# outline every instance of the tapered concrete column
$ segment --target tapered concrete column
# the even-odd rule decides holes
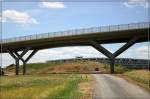
[[[19,59],[16,59],[15,62],[16,62],[16,66],[15,71],[16,75],[19,75]]]
[[[19,58],[17,58],[17,57],[14,52],[13,52],[9,49],[7,49],[7,50],[11,56],[15,59],[15,65],[16,63],[15,68],[15,74],[18,75],[19,75]]]
[[[29,50],[25,50],[19,55],[16,51],[15,53],[18,58],[23,62],[23,75],[27,74],[26,73],[26,64],[29,60],[38,50],[33,50],[31,54],[25,59],[23,59],[23,57],[27,52]],[[27,49],[29,49],[28,47]]]
[[[29,60],[38,50],[36,50],[36,49],[32,51],[32,53],[26,58],[28,59],[23,59],[23,56],[29,51],[30,47],[27,47],[27,49],[26,47],[20,55],[18,52],[12,52],[12,50],[8,49],[7,50],[11,56],[15,59],[16,66],[15,71],[16,75],[20,74],[19,73],[19,61],[20,59],[23,63],[23,75],[27,74],[26,73],[26,64]]]
[[[111,74],[114,74],[115,73],[114,68],[115,62],[115,58],[111,58],[110,61],[110,70]]]
[[[100,52],[109,58],[110,62],[110,72],[113,74],[115,71],[114,70],[115,58],[118,56],[130,47],[134,44],[136,43],[136,41],[140,38],[136,37],[134,37],[130,40],[124,45],[116,51],[117,52],[112,53],[102,46],[97,42],[93,40],[92,42],[91,40],[91,45]]]
[[[114,60],[115,58],[111,52],[110,52],[102,46],[99,44],[97,44],[99,43],[95,41],[91,41],[92,46],[100,52],[109,58],[110,62],[110,72],[113,73],[114,73]]]
[[[26,73],[26,62],[23,62],[23,75],[27,74]]]

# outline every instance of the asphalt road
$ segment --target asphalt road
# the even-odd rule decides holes
[[[111,74],[93,74],[94,78],[95,76],[96,82],[95,90],[94,92],[93,99],[150,99],[150,93],[144,90],[140,87],[131,83],[130,83],[122,78],[110,75]]]

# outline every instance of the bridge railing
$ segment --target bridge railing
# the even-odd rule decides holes
[[[0,43],[6,43],[20,41],[33,40],[47,38],[59,37],[66,36],[80,35],[87,34],[96,33],[107,32],[120,31],[125,30],[136,29],[149,28],[150,26],[150,22],[141,22],[143,23],[139,23],[125,24],[117,25],[107,26],[95,27],[89,28],[77,29],[65,31],[54,32],[41,34],[31,35],[19,37],[12,38],[6,39],[1,40]]]

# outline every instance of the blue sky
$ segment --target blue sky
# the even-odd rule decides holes
[[[145,1],[147,0],[127,0],[124,2],[52,2],[3,2],[2,9],[2,14],[3,18],[2,23],[2,37],[5,38],[9,38],[34,34],[44,33],[57,31],[73,29],[84,28],[107,25],[124,24],[140,22],[145,22],[149,21],[148,16],[148,11],[149,7],[148,2]],[[37,54],[31,62],[39,62],[51,59],[67,58],[76,57],[74,56],[95,57],[103,57],[103,55],[99,54],[98,55],[96,50],[91,47],[74,47],[71,49],[78,50],[80,51],[77,53],[72,53],[70,49],[70,53],[66,53],[68,52],[70,48],[59,48],[44,50],[40,52],[39,51],[39,56]],[[141,43],[135,45],[123,54],[121,57],[142,58],[147,58],[148,50],[147,51],[148,45],[148,43]],[[118,48],[123,44],[117,44],[115,45],[106,45],[104,46],[113,52]],[[3,59],[4,59],[3,63],[6,65],[6,61],[8,60],[7,55],[3,55]],[[88,53],[87,51],[83,56],[84,49],[88,49]],[[49,56],[45,58],[44,54],[47,53]],[[43,58],[38,58],[41,54],[41,57],[43,54]],[[138,53],[141,57],[137,56],[137,52]],[[50,53],[54,56],[50,57]],[[135,53],[134,50],[138,50]],[[11,62],[13,62],[13,59],[11,59]],[[58,54],[56,56],[56,53],[60,53]],[[142,54],[141,56],[140,54],[141,52]]]
[[[49,32],[56,31],[72,29],[79,28],[84,28],[97,26],[108,25],[119,24],[130,23],[139,22],[143,22],[148,20],[148,9],[141,6],[134,7],[134,8],[127,7],[122,3],[124,2],[65,2],[63,3],[65,7],[63,8],[52,8],[42,7],[42,3],[36,2],[30,3],[32,2],[18,2],[20,3],[12,2],[7,2],[3,4],[3,11],[9,10],[13,10],[17,11],[21,13],[22,12],[26,13],[36,20],[39,24],[26,24],[25,26],[21,24],[13,23],[9,21],[4,23],[3,26],[3,38],[8,38],[12,37],[28,35],[32,34]]]

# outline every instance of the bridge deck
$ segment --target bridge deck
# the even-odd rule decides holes
[[[136,42],[141,42],[148,41],[148,34],[150,27],[150,23],[148,22],[144,22],[142,23],[138,23],[126,24],[118,25],[106,26],[98,27],[83,29],[78,29],[66,31],[55,32],[43,34],[32,35],[20,37],[13,38],[9,39],[5,39],[1,40],[0,44],[2,45],[2,53],[7,53],[7,48],[11,48],[14,51],[19,51],[27,47],[31,47],[31,49],[43,49],[56,47],[69,46],[78,46],[82,45],[83,46],[90,45],[90,40],[94,40],[100,43],[100,44],[109,43],[121,43],[129,41],[129,39],[133,38],[134,36],[138,36],[140,39]]]

